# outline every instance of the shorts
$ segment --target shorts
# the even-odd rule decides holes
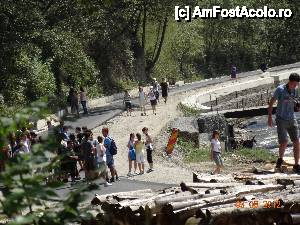
[[[131,149],[130,151],[129,149],[128,156],[129,157],[130,161],[135,161],[136,159],[136,154],[134,149]]]
[[[153,106],[157,105],[157,100],[150,100],[151,106]]]
[[[213,152],[213,158],[217,166],[223,166],[223,161],[221,157],[221,153],[219,152]]]
[[[298,125],[297,120],[290,120],[288,121],[277,118],[276,119],[277,131],[278,135],[278,139],[279,145],[288,141],[288,137],[287,134],[289,134],[291,141],[294,142],[299,140],[299,136]]]
[[[131,102],[125,102],[125,105],[126,109],[132,109],[132,105]]]
[[[136,162],[139,163],[144,163],[144,155],[141,151],[140,153],[137,153],[136,156]]]
[[[149,163],[153,163],[152,154],[153,149],[149,147],[148,146],[146,150],[147,152],[147,162]]]
[[[107,157],[109,156],[107,156],[106,160],[106,164],[108,167],[110,169],[115,167],[114,162],[114,160],[112,156]]]

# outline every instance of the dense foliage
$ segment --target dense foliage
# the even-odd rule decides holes
[[[52,170],[58,168],[60,158],[55,154],[58,144],[56,138],[50,136],[42,142],[33,146],[31,153],[19,154],[15,157],[11,158],[5,162],[5,171],[0,172],[0,222],[9,221],[4,224],[15,225],[40,225],[49,224],[53,225],[70,224],[91,218],[91,214],[83,206],[78,207],[84,198],[84,193],[97,188],[96,185],[79,185],[65,196],[59,196],[58,192],[56,188],[63,187],[63,183],[57,181],[47,180],[50,176]],[[8,138],[11,133],[18,133],[22,127],[29,127],[29,121],[35,121],[43,117],[45,113],[46,104],[38,102],[16,113],[10,118],[0,117],[0,157],[3,157],[2,152],[9,142]]]
[[[149,81],[151,77],[189,80],[228,74],[232,63],[236,64],[239,72],[249,70],[257,69],[261,63],[267,63],[271,66],[296,62],[300,57],[300,36],[299,1],[283,0],[250,0],[246,2],[241,0],[203,0],[199,1],[195,0],[120,0],[91,0],[87,1],[77,0],[25,0],[21,1],[7,0],[0,3],[0,95],[3,95],[5,106],[23,106],[45,95],[54,99],[60,96],[64,100],[69,87],[86,86],[91,97],[107,94]],[[228,8],[245,5],[258,9],[267,4],[271,8],[291,8],[294,14],[292,19],[216,19],[205,20],[197,19],[190,23],[184,21],[180,23],[174,21],[174,5],[198,5],[204,7],[217,5]]]

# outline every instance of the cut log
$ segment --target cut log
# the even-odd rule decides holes
[[[238,186],[242,184],[240,183],[186,183],[187,186],[194,188],[204,188],[219,189],[231,187]]]
[[[247,173],[243,174],[235,174],[234,177],[235,180],[259,180],[263,181],[268,180],[273,180],[275,181],[277,179],[300,179],[300,175],[294,174],[288,174],[278,173],[263,175],[257,175],[250,173]]]
[[[100,205],[104,202],[108,200],[106,199],[113,198],[113,196],[129,196],[133,197],[138,198],[138,197],[148,193],[155,193],[150,189],[145,189],[141,190],[133,191],[123,192],[119,192],[111,194],[99,195],[97,193],[92,201],[93,206],[95,204]]]
[[[234,202],[238,199],[237,198],[235,195],[222,195],[218,196],[215,196],[206,198],[198,199],[190,201],[180,202],[170,203],[168,204],[173,210],[174,211],[181,209],[182,209],[193,206],[202,207],[210,205],[210,206],[215,205],[219,205]]]
[[[274,185],[270,184],[272,185],[247,185],[236,187],[232,190],[234,194],[235,192],[237,196],[241,196],[250,194],[251,193],[256,193],[263,192],[263,193],[276,190],[282,190],[286,187],[282,185]]]
[[[196,183],[216,183],[233,182],[234,180],[232,176],[230,175],[221,175],[223,176],[218,175],[214,175],[200,174],[193,172],[193,182]]]

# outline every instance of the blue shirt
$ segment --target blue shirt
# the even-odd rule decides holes
[[[283,120],[294,120],[295,118],[294,110],[295,104],[293,98],[298,98],[298,91],[296,90],[291,90],[289,94],[286,83],[277,87],[273,95],[273,96],[278,102],[277,104],[276,117]]]
[[[109,156],[113,157],[112,156],[110,152],[111,142],[111,138],[107,136],[106,138],[105,136],[104,142],[104,146],[106,149],[106,157],[111,157]]]

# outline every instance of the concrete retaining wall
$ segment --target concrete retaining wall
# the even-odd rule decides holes
[[[295,69],[291,69],[285,70],[281,72],[270,72],[262,74],[258,79],[253,80],[247,80],[242,83],[238,83],[234,82],[227,84],[229,85],[219,87],[207,92],[194,95],[187,98],[181,103],[185,105],[185,106],[194,108],[199,109],[203,108],[202,104],[208,102],[216,100],[218,97],[230,94],[231,93],[248,89],[263,85],[268,85],[274,83],[279,80],[279,81],[288,79],[289,75],[294,72],[296,73],[300,73],[300,69],[298,68],[293,68]]]

